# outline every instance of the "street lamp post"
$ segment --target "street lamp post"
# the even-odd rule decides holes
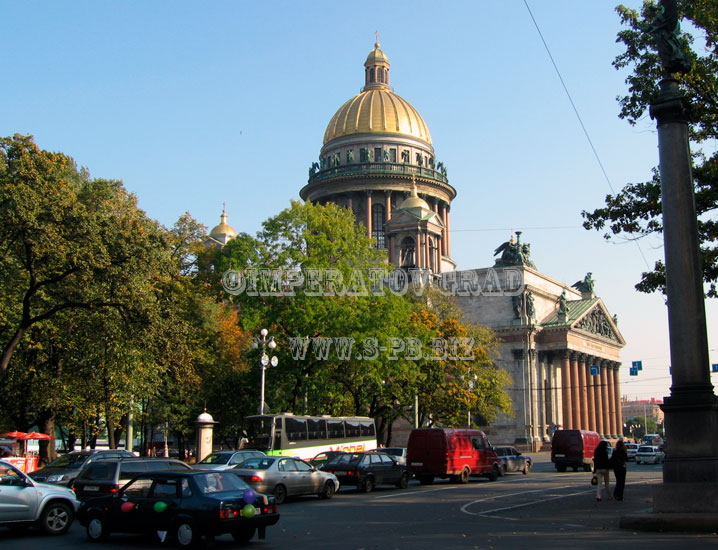
[[[276,343],[273,336],[267,338],[268,333],[267,329],[262,328],[260,332],[260,336],[255,338],[253,346],[256,350],[261,346],[262,353],[260,361],[261,369],[261,386],[260,397],[259,414],[263,414],[265,409],[265,402],[264,398],[265,394],[265,372],[268,366],[276,367],[278,363],[278,360],[276,356],[269,357],[266,352],[266,348],[272,349],[276,348]]]

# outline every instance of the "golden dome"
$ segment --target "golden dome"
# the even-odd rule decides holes
[[[237,236],[237,232],[231,226],[226,223],[227,221],[226,209],[223,208],[220,224],[214,227],[210,232],[210,237],[220,240],[225,244],[228,240]]]
[[[431,145],[431,137],[427,125],[416,109],[404,99],[394,93],[389,85],[389,61],[377,42],[365,61],[365,85],[361,92],[342,105],[330,121],[325,132],[323,143],[325,145],[336,138],[349,135],[369,133],[384,133],[411,136]]]
[[[414,182],[412,189],[411,195],[404,200],[398,207],[398,209],[402,210],[414,208],[419,208],[427,210],[431,210],[427,202],[419,197],[418,195],[416,183]]]
[[[324,144],[336,138],[348,135],[364,133],[385,133],[407,135],[422,140],[431,145],[431,136],[428,128],[418,111],[405,100],[388,89],[370,89],[360,93],[342,105],[329,122],[324,137]]]

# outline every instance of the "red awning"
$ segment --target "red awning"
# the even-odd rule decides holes
[[[30,433],[26,433],[22,439],[29,440],[50,440],[51,438],[52,437],[48,435],[43,433],[35,432],[28,432]]]
[[[0,434],[0,437],[5,437],[20,440],[24,440],[26,439],[28,434],[24,432],[14,431],[10,432],[6,433]]]

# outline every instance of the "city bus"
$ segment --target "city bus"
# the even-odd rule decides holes
[[[289,413],[250,416],[245,418],[247,442],[242,447],[263,451],[268,455],[298,457],[304,459],[310,459],[323,452],[332,451],[361,452],[377,449],[375,424],[372,418],[364,417],[301,416]]]

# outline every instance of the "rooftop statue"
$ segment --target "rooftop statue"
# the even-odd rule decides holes
[[[576,289],[580,292],[585,293],[583,292],[592,293],[594,290],[594,281],[592,278],[592,273],[588,272],[583,280],[579,280],[571,286]]]
[[[535,264],[530,259],[530,244],[520,244],[520,238],[521,232],[517,231],[516,234],[517,237],[515,242],[512,234],[510,240],[501,244],[494,252],[494,255],[501,253],[501,257],[495,261],[495,266],[499,267],[506,266],[524,265],[535,268]]]
[[[652,8],[650,13],[654,16],[653,22],[635,22],[638,28],[652,35],[663,67],[667,73],[684,73],[690,71],[691,66],[678,40],[680,32],[680,25],[676,0],[660,0],[660,5]]]

